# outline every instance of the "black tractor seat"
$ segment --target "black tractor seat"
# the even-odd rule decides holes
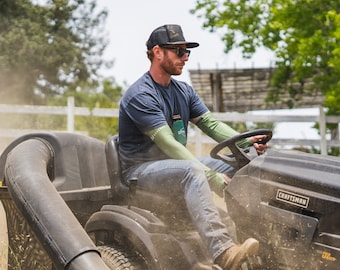
[[[152,212],[158,216],[162,216],[168,219],[170,218],[172,222],[187,222],[191,223],[191,219],[188,212],[184,199],[164,196],[147,191],[138,186],[138,179],[129,179],[129,185],[122,179],[121,166],[119,156],[119,146],[118,135],[114,135],[107,140],[105,149],[110,180],[112,190],[114,194],[114,199],[119,197],[120,201],[116,203],[121,204],[126,204],[148,210]]]

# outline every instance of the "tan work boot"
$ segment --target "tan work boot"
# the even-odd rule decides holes
[[[243,244],[239,245],[235,245],[229,248],[216,259],[215,262],[217,264],[223,268],[223,270],[239,270],[240,267],[247,257],[248,256],[252,256],[257,254],[259,247],[259,243],[256,239],[250,238],[248,238]]]

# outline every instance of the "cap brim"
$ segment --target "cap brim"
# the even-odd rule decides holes
[[[194,48],[199,46],[199,43],[195,42],[185,42],[180,41],[176,42],[169,42],[163,45],[186,45],[187,48]]]

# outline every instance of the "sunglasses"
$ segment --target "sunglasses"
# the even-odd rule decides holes
[[[188,58],[190,54],[190,50],[185,49],[181,47],[170,46],[166,45],[160,45],[161,48],[167,49],[175,51],[176,55],[180,58],[182,58],[185,54]]]

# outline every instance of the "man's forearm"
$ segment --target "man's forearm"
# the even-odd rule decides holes
[[[176,140],[172,132],[172,131],[168,125],[166,125],[150,131],[146,133],[163,152],[171,158],[178,159],[190,160],[194,160],[199,162],[197,158],[183,145],[177,141]]]
[[[211,112],[205,113],[202,117],[196,124],[204,133],[215,140],[215,141],[220,142],[227,139],[239,134],[239,133],[230,127],[226,124],[222,122],[217,120],[212,116]],[[243,140],[237,144],[241,147],[245,147],[251,145],[251,142],[247,140]]]

